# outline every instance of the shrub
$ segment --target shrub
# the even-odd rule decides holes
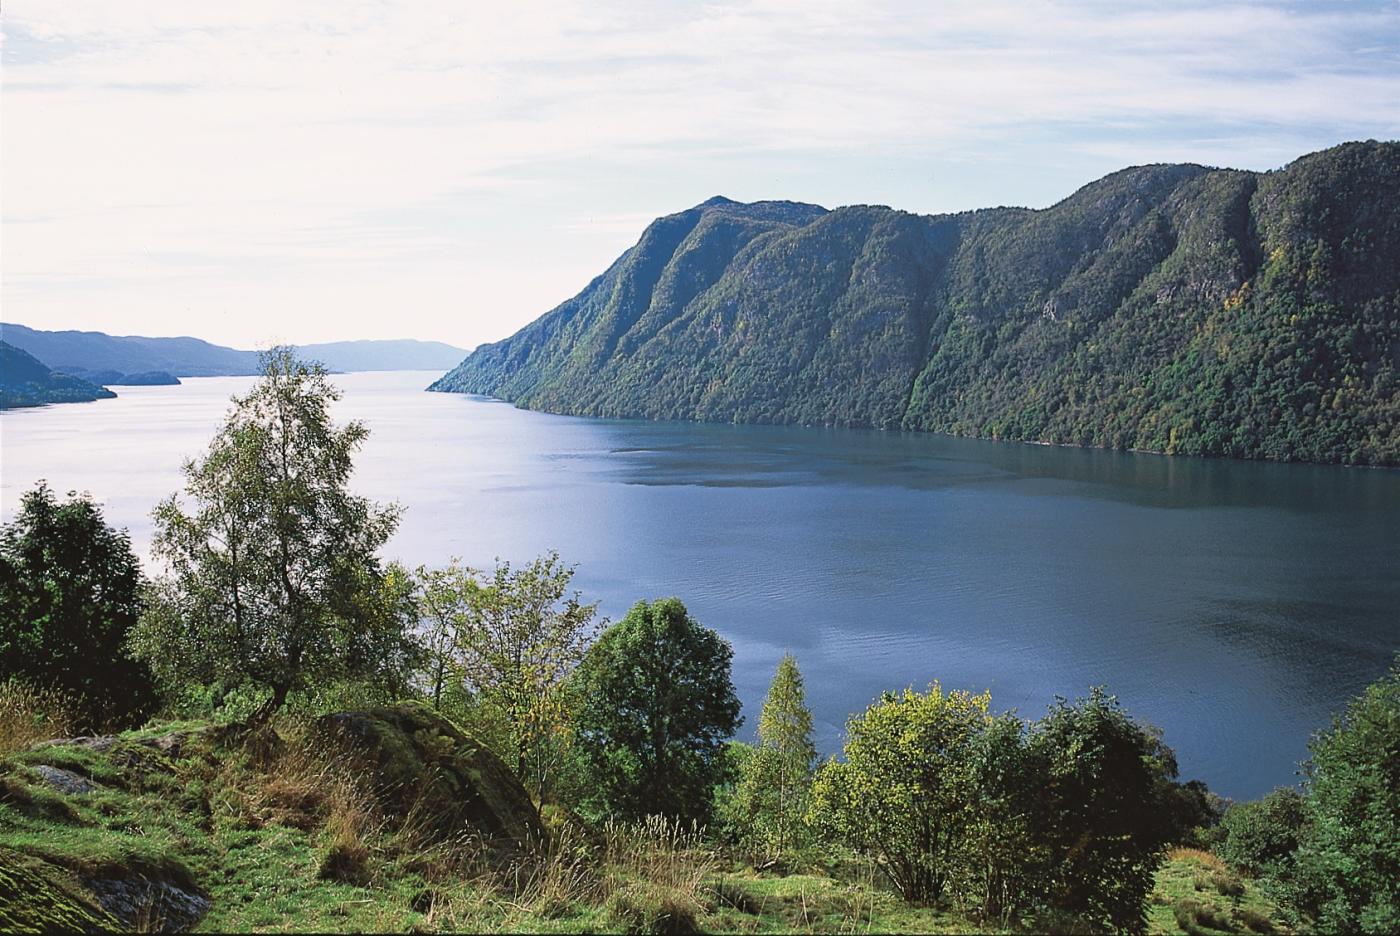
[[[1305,801],[1295,789],[1278,788],[1260,800],[1233,804],[1227,811],[1222,821],[1226,839],[1218,846],[1219,855],[1231,864],[1251,874],[1264,874],[1277,877],[1291,864],[1305,820]]]
[[[984,918],[1007,925],[1016,916],[1042,901],[1047,870],[1051,865],[1050,845],[1043,827],[1047,768],[1042,753],[1030,748],[1028,726],[1012,714],[991,719],[974,752],[974,772],[980,800],[974,825],[969,829],[967,843],[968,861],[961,875],[963,905],[973,908]]]
[[[1145,928],[1145,906],[1167,832],[1159,810],[1161,784],[1172,779],[1175,759],[1154,733],[1132,721],[1112,698],[1099,691],[1073,705],[1061,699],[1045,718],[1029,727],[1012,715],[990,716],[988,694],[943,693],[936,682],[927,693],[890,694],[849,722],[844,761],[829,761],[819,770],[812,792],[812,817],[828,836],[871,858],[906,900],[930,904],[949,898],[985,917],[1006,921],[1033,910],[1045,920],[1072,921],[1089,928],[1139,932]]]
[[[917,903],[938,904],[961,861],[960,851],[978,812],[979,797],[974,768],[974,748],[989,723],[990,694],[974,696],[958,690],[945,694],[935,682],[925,694],[906,689],[900,696],[888,694],[848,722],[843,761],[829,760],[819,771],[812,787],[812,819],[832,838],[873,859],[903,899]]]

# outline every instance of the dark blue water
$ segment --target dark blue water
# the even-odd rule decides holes
[[[438,563],[453,555],[482,567],[498,556],[521,562],[551,547],[579,566],[576,584],[615,619],[637,598],[679,595],[699,620],[723,633],[735,645],[735,675],[752,734],[759,704],[782,652],[798,656],[824,749],[837,749],[843,721],[885,690],[940,680],[945,688],[991,689],[995,705],[1037,718],[1056,694],[1074,697],[1102,683],[1134,714],[1161,727],[1188,777],[1199,777],[1223,794],[1243,799],[1293,781],[1309,735],[1386,668],[1400,645],[1400,472],[1173,458],[865,431],[598,421],[528,413],[497,402],[418,391],[434,375],[356,374],[338,378],[348,392],[338,415],[365,419],[372,431],[355,480],[364,492],[408,507],[390,552],[411,564]],[[126,388],[119,400],[9,413],[0,418],[4,514],[35,478],[93,492],[145,553],[153,503],[177,487],[179,459],[202,450],[243,378],[189,380],[184,387]]]

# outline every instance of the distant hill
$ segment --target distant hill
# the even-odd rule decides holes
[[[332,371],[429,370],[445,371],[460,363],[467,354],[467,350],[439,342],[403,339],[399,340],[367,340],[324,343],[298,346],[298,353],[321,362]]]
[[[29,353],[51,367],[69,373],[121,375],[111,383],[156,382],[163,376],[177,377],[245,375],[258,373],[258,352],[228,348],[190,337],[161,338],[109,335],[98,332],[70,331],[43,331],[16,324],[0,323],[0,337]],[[331,371],[388,370],[446,370],[462,360],[468,351],[441,343],[410,340],[367,340],[304,345],[297,348],[303,356],[320,361]]]
[[[741,204],[719,198],[652,223],[638,242],[584,290],[504,341],[481,346],[431,389],[488,394],[531,408],[581,415],[736,422],[852,425],[1187,454],[1400,465],[1400,144],[1370,142],[1340,145],[1265,174],[1176,164],[1141,166],[1108,175],[1046,210],[1002,208],[926,217],[872,205],[835,209],[780,202]]]
[[[4,323],[0,325],[0,337],[15,346],[21,348],[51,367],[66,372],[114,371],[121,374],[134,374],[161,371],[177,376],[214,376],[256,374],[259,367],[256,352],[223,347],[192,337],[157,338],[134,336],[113,336],[98,332],[74,331],[43,331],[16,324]]]
[[[165,371],[159,371],[131,374],[125,374],[112,370],[89,371],[74,368],[69,373],[93,383],[105,386],[141,386],[164,385],[180,385],[180,379]]]
[[[50,403],[87,402],[103,398],[114,398],[116,393],[73,376],[54,372],[28,353],[4,341],[0,341],[0,409],[36,406]]]

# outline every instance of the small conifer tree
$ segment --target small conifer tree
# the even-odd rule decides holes
[[[780,859],[802,846],[808,838],[805,818],[816,758],[812,735],[812,715],[806,705],[803,680],[794,657],[788,653],[781,659],[763,706],[758,727],[758,745],[745,761],[736,794],[738,812],[746,824],[745,837],[754,849],[770,859]]]

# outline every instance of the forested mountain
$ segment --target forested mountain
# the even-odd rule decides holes
[[[191,376],[253,375],[260,371],[257,351],[232,349],[189,337],[165,337],[113,336],[98,332],[38,330],[5,322],[0,327],[4,340],[24,350],[51,367],[69,373],[121,377],[107,382],[155,382],[158,375]],[[305,358],[319,360],[331,371],[390,370],[444,370],[461,360],[466,350],[437,342],[406,340],[369,340],[336,342],[298,346],[297,350]]]
[[[34,406],[50,403],[85,402],[117,396],[111,391],[73,376],[54,372],[29,354],[5,341],[0,341],[0,409]]]
[[[717,421],[854,425],[1191,454],[1400,465],[1400,143],[1342,144],[1266,174],[1174,164],[1134,167],[1106,176],[1046,210],[1001,208],[925,217],[873,205],[835,209],[781,202],[741,204],[718,198],[653,223],[636,244],[580,293],[504,341],[479,348],[432,389],[489,394],[532,408],[583,415]]]

